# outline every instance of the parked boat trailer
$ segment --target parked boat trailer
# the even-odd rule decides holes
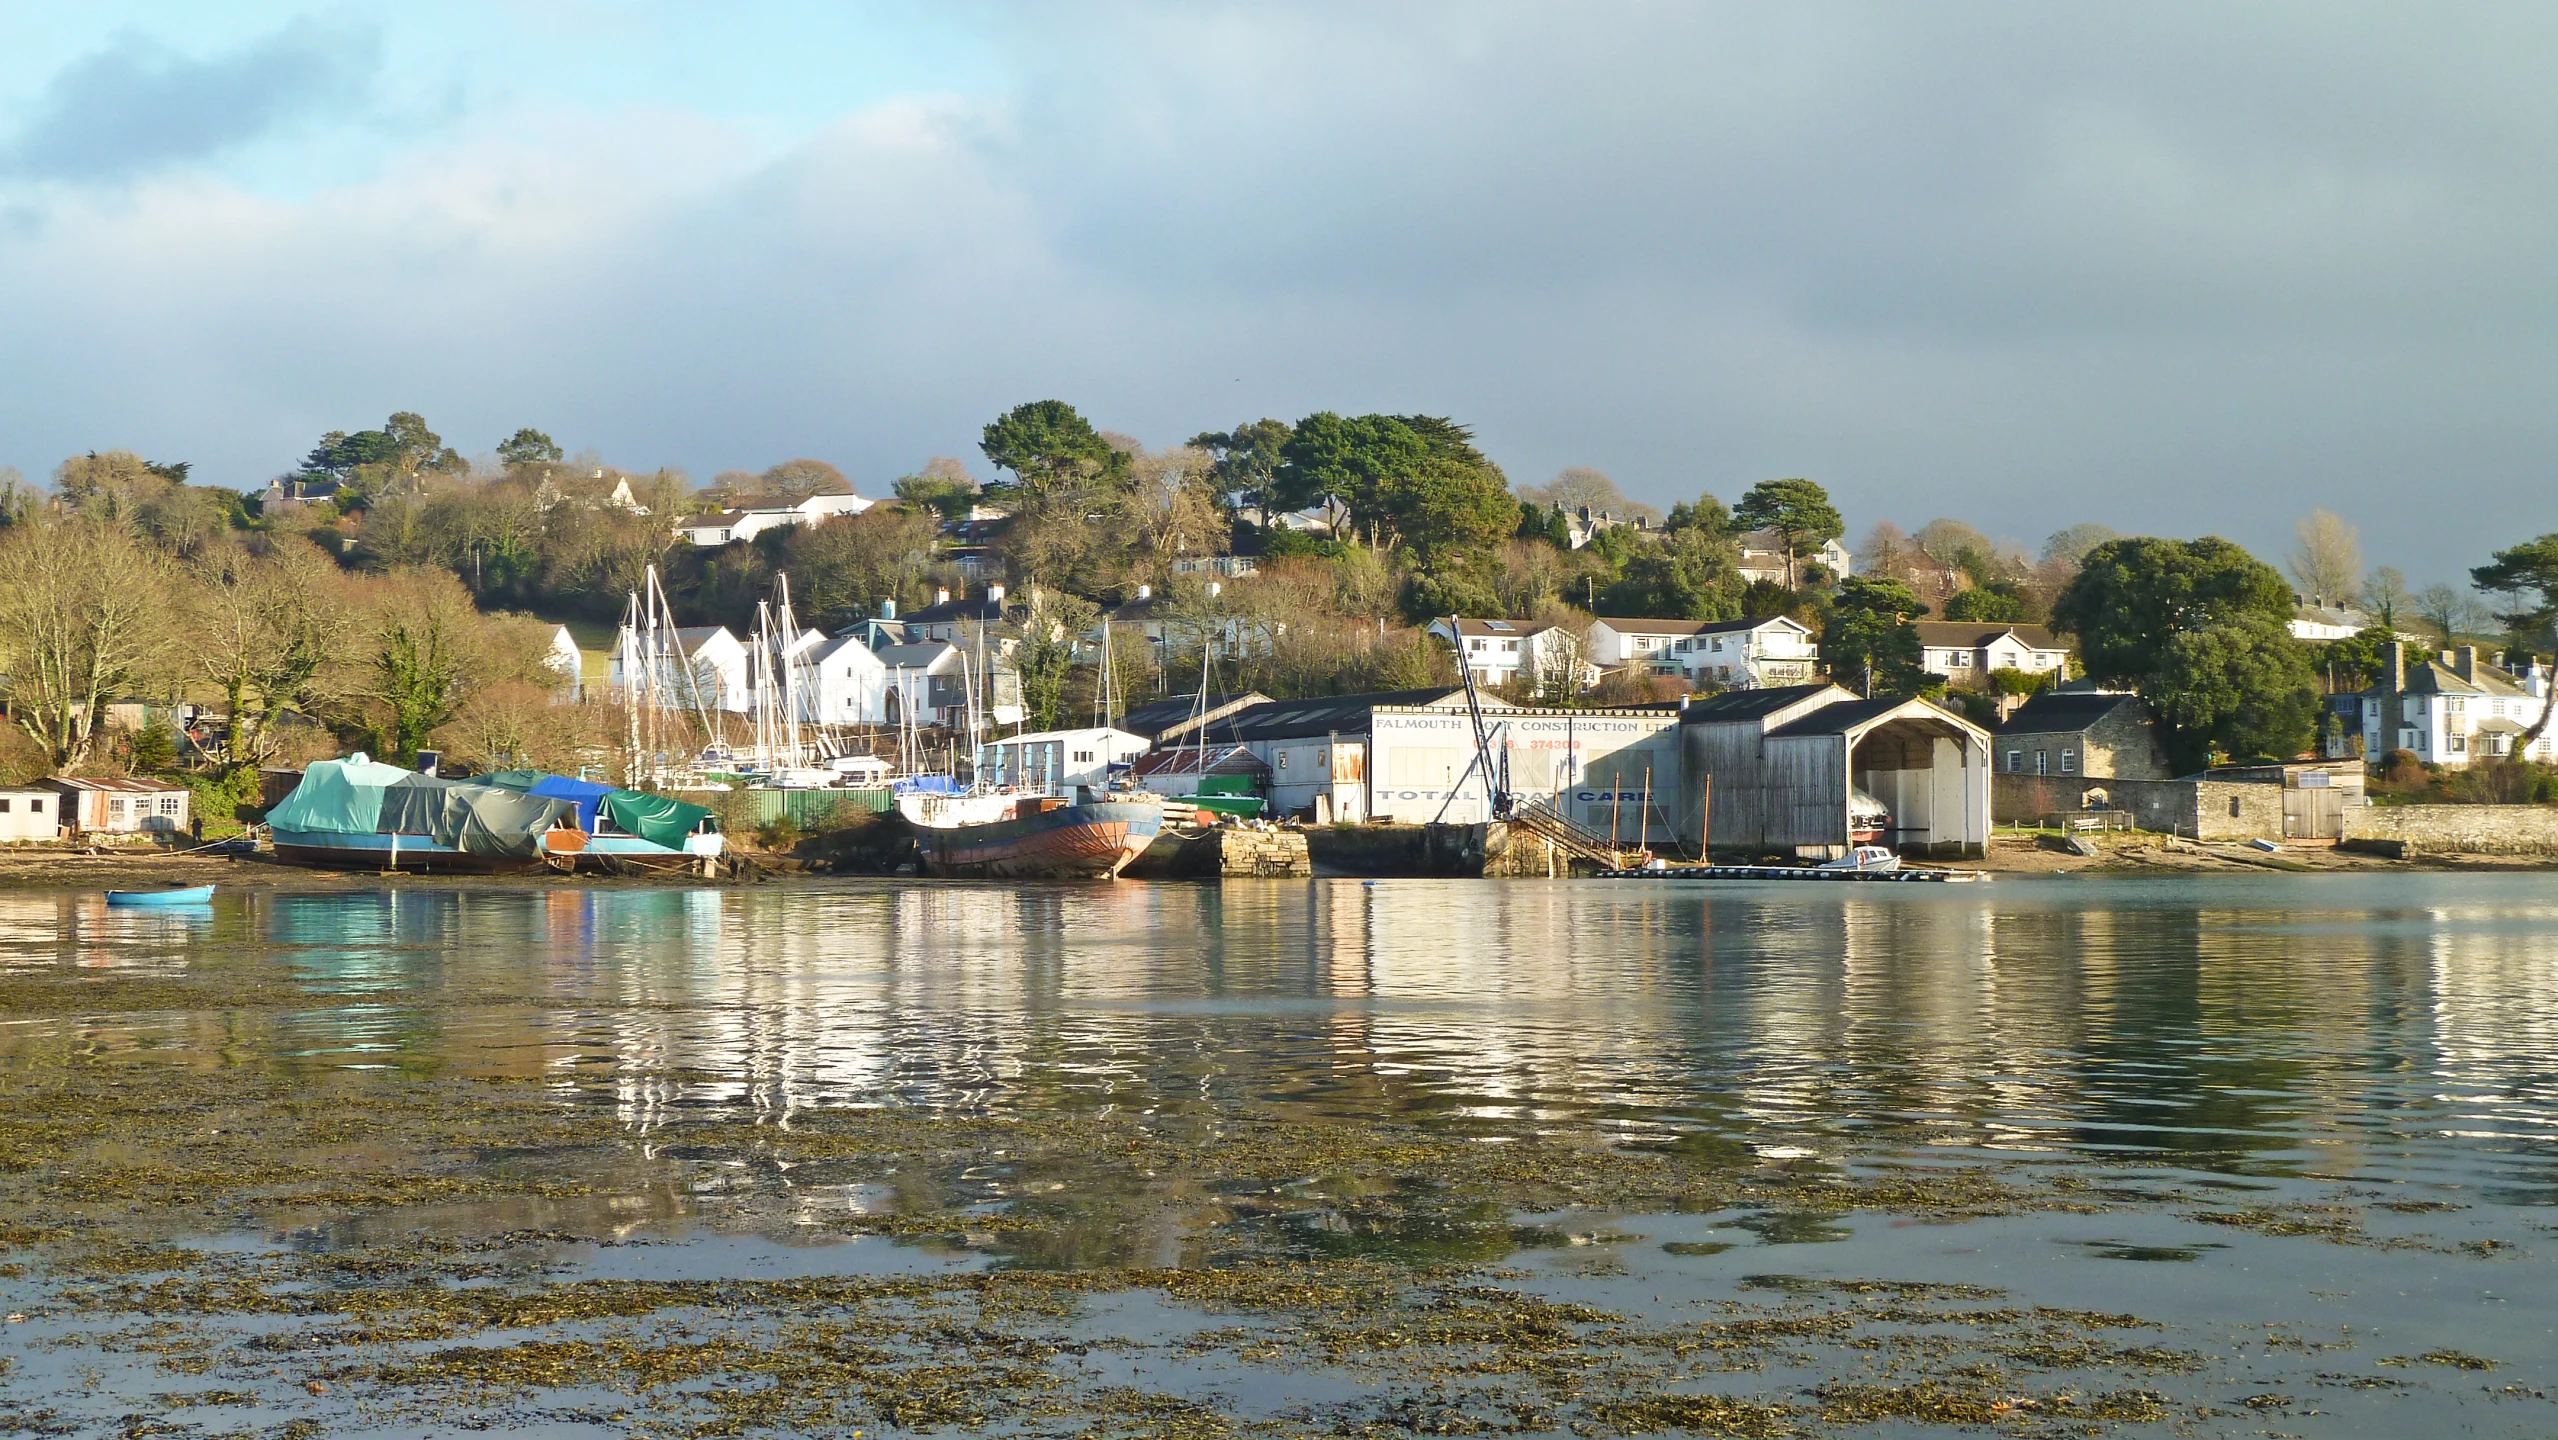
[[[1902,868],[1890,871],[1822,868],[1817,866],[1699,865],[1631,868],[1599,871],[1597,878],[1614,879],[1839,881],[1881,883],[1956,883],[1988,881],[1986,872]]]

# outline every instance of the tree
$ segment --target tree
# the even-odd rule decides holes
[[[991,463],[1014,474],[1017,487],[1035,496],[1119,478],[1127,461],[1073,406],[1057,399],[1020,404],[982,429],[981,448]]]
[[[1732,513],[1715,495],[1702,492],[1696,502],[1676,502],[1662,523],[1664,530],[1673,532],[1695,528],[1726,536],[1733,534],[1735,529]]]
[[[2083,522],[2066,528],[2047,538],[2042,551],[2042,559],[2046,565],[2056,564],[2074,570],[2080,567],[2089,553],[2104,543],[2120,538],[2117,532],[2102,524]]]
[[[379,752],[406,763],[434,732],[455,719],[468,695],[485,686],[556,681],[543,667],[543,628],[525,621],[481,615],[455,577],[442,571],[411,568],[370,581],[366,603],[351,628],[355,657],[344,673],[337,705],[340,726],[369,728]]]
[[[1950,597],[1943,608],[1945,619],[1985,623],[2023,623],[2026,619],[2027,604],[2013,585],[2003,583],[1963,590]]]
[[[2370,626],[2352,636],[2320,644],[2314,656],[2314,666],[2332,679],[2331,693],[2366,688],[2377,682],[2384,669],[2382,646],[2396,641],[2396,633],[2383,626]]]
[[[935,515],[944,522],[955,524],[965,519],[978,499],[979,490],[974,482],[950,477],[919,473],[901,477],[893,483],[893,492],[899,501],[911,509]]]
[[[1321,506],[1336,531],[1344,520],[1370,529],[1375,522],[1379,496],[1388,476],[1418,461],[1423,448],[1420,438],[1391,417],[1374,415],[1347,418],[1331,412],[1319,412],[1297,421],[1282,449],[1281,463],[1274,477],[1275,504],[1291,510]]]
[[[2435,584],[2427,587],[2414,598],[2416,615],[2440,633],[2442,645],[2451,646],[2463,635],[2479,632],[2495,617],[2478,601],[2445,584]]]
[[[924,582],[933,563],[936,528],[926,515],[890,507],[874,507],[858,515],[838,518],[823,525],[793,527],[782,542],[782,562],[792,577],[795,598],[812,623],[833,631],[875,613],[881,601],[915,603],[929,598]]]
[[[1290,512],[1312,501],[1311,497],[1295,505],[1289,502],[1295,498],[1279,481],[1286,447],[1294,430],[1284,421],[1266,417],[1223,432],[1202,432],[1187,443],[1213,457],[1213,475],[1220,489],[1243,506],[1259,511],[1259,522],[1267,529],[1274,513]]]
[[[1610,476],[1590,466],[1566,467],[1544,486],[1520,486],[1519,498],[1541,506],[1559,507],[1571,515],[1586,509],[1594,515],[1607,514],[1619,519],[1641,519],[1650,523],[1662,519],[1658,510],[1627,498]]]
[[[106,707],[159,668],[169,649],[167,562],[118,524],[76,515],[53,525],[15,525],[0,540],[0,660],[12,717],[61,773],[74,773],[93,759]]]
[[[2101,683],[2136,687],[2152,683],[2159,671],[2168,636],[2254,615],[2288,623],[2295,609],[2291,589],[2280,573],[2219,536],[2187,541],[2131,537],[2104,542],[2087,553],[2079,572],[2054,601],[2053,623],[2077,636],[2086,673]]]
[[[2494,553],[2489,563],[2472,569],[2471,578],[2477,589],[2516,596],[2516,607],[2500,616],[2514,636],[2534,649],[2558,632],[2558,532]],[[2546,730],[2558,705],[2558,686],[2553,686],[2539,716],[2510,746],[2507,753],[2519,759]]]
[[[1907,584],[1894,578],[1862,575],[1844,578],[1834,595],[1820,644],[1831,675],[1860,688],[1868,696],[1917,694],[1929,681],[1922,667],[1923,650],[1914,622],[1929,611]]]
[[[2394,567],[2382,566],[2372,572],[2362,585],[2361,598],[2364,607],[2384,630],[2395,630],[2400,614],[2412,614],[2416,608],[2416,599],[2407,587],[2402,573]]]
[[[1704,526],[1691,526],[1666,533],[1658,544],[1646,544],[1629,558],[1621,579],[1605,588],[1603,603],[1606,613],[1639,618],[1669,618],[1714,621],[1737,618],[1746,586],[1740,574],[1738,547],[1729,536]]]
[[[1132,485],[1128,507],[1131,535],[1146,570],[1158,578],[1170,575],[1173,563],[1181,557],[1223,554],[1229,549],[1232,525],[1221,503],[1226,492],[1214,472],[1214,463],[1206,450],[1185,446],[1138,454],[1132,461]]]
[[[401,488],[413,488],[430,474],[457,475],[468,472],[468,463],[425,424],[415,412],[395,412],[380,429],[355,432],[331,431],[304,459],[301,479],[334,481],[343,487],[342,508],[351,511],[365,508],[374,496]]]
[[[230,725],[222,758],[235,768],[261,764],[274,753],[273,729],[288,708],[313,708],[313,688],[325,668],[338,658],[350,621],[340,568],[307,541],[287,538],[273,543],[261,553],[230,545],[200,557],[190,570],[191,585],[184,608],[185,644],[199,676],[221,693]]]
[[[1786,553],[1788,587],[1797,584],[1796,567],[1798,560],[1843,534],[1845,524],[1821,485],[1804,478],[1762,481],[1746,493],[1733,512],[1734,522],[1745,529],[1773,532],[1779,539]]]
[[[783,503],[794,503],[815,495],[845,495],[855,493],[852,484],[835,466],[823,461],[804,457],[784,461],[769,468],[758,477],[760,493]]]
[[[509,468],[522,468],[560,462],[565,457],[561,447],[546,433],[528,427],[521,428],[508,439],[497,446],[496,452],[501,462]]]
[[[44,505],[43,493],[26,484],[22,472],[12,466],[0,465],[0,529],[30,523]]]
[[[2119,539],[2096,546],[2054,604],[2054,621],[2079,637],[2081,665],[2099,683],[2136,689],[2169,722],[2169,751],[2190,767],[2198,767],[2212,753],[2289,755],[2309,742],[2317,698],[2305,647],[2288,633],[2295,602],[2283,575],[2225,539],[2207,537],[2190,541],[2144,538]]]
[[[2362,580],[2362,563],[2356,531],[2331,511],[2318,507],[2295,524],[2296,542],[2286,562],[2290,575],[2315,605],[2337,605],[2347,603],[2359,590]]]
[[[2159,669],[2146,689],[2170,729],[2169,751],[2182,769],[2201,769],[2223,756],[2236,759],[2289,759],[2314,741],[2319,700],[2305,647],[2291,636],[2285,620],[2253,612],[2169,634],[2161,648]]]
[[[1035,729],[1046,731],[1058,729],[1065,713],[1065,690],[1082,634],[1096,624],[1100,610],[1092,602],[1045,587],[1033,586],[1021,620],[1019,644],[1013,658],[1019,674],[1024,707]]]

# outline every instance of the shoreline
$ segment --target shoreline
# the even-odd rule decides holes
[[[831,870],[792,857],[749,852],[744,856],[765,873],[755,879],[706,879],[693,875],[568,876],[541,869],[501,874],[430,874],[327,870],[291,864],[264,857],[135,850],[102,852],[27,849],[0,852],[0,891],[132,888],[211,884],[234,890],[347,890],[377,888],[386,879],[413,886],[466,889],[581,888],[632,889],[724,887],[748,884],[862,879],[953,883],[928,877]],[[2139,875],[2469,873],[2535,872],[2558,869],[2558,856],[2466,854],[2428,854],[2396,859],[2339,850],[2329,845],[2298,845],[2268,854],[2232,845],[2205,845],[2183,841],[2137,846],[2105,846],[2095,858],[2039,848],[2030,838],[1995,839],[1986,858],[1946,863],[1946,868],[1976,870],[1999,879],[2030,880]],[[1392,878],[1343,872],[1316,879]]]

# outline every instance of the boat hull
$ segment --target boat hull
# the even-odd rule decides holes
[[[1163,822],[1160,805],[1126,802],[1065,805],[1008,819],[943,827],[917,827],[915,833],[924,871],[934,875],[965,878],[1043,879],[1113,879],[1152,842]]]
[[[521,873],[542,868],[541,858],[473,855],[439,844],[427,836],[290,831],[278,829],[272,832],[273,852],[278,861],[325,869],[457,874]]]

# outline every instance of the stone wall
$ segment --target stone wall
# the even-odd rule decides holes
[[[2250,781],[2093,779],[2085,777],[2013,775],[2002,772],[1992,776],[1992,808],[1994,824],[2034,824],[2048,815],[2073,813],[2096,807],[2090,803],[2101,792],[2105,808],[2131,813],[2136,828],[2204,840],[2241,840],[2259,837],[2280,838],[2283,833],[2283,786]]]
[[[2344,813],[2342,846],[2394,855],[2419,853],[2558,854],[2558,807],[2527,805],[2415,805],[2348,808]]]

